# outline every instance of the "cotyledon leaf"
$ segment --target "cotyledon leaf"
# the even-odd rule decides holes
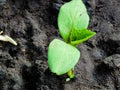
[[[68,42],[69,36],[71,32],[72,29],[78,29],[76,30],[86,29],[88,27],[89,21],[89,16],[88,16],[86,8],[82,1],[83,0],[73,0],[69,2],[64,4],[60,9],[60,11],[58,17],[58,23],[59,31],[61,35],[65,42]]]
[[[68,44],[63,41],[62,41],[58,39],[54,39],[50,44],[48,48],[48,65],[51,71],[52,72],[58,74],[56,75],[61,75],[66,73],[70,70],[74,68],[74,67],[77,63],[79,59],[80,55],[80,54],[79,50],[71,45]]]

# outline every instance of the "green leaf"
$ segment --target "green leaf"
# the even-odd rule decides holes
[[[87,40],[95,35],[96,33],[86,29],[82,29],[84,30],[72,30],[70,37],[70,44],[72,45],[76,45],[81,43]]]
[[[84,29],[88,27],[89,20],[89,16],[88,16],[86,8],[82,1],[83,0],[73,0],[69,2],[64,4],[60,9],[60,11],[58,17],[58,23],[59,31],[61,35],[65,42],[68,42],[70,36],[69,36],[72,29],[76,29],[79,30]]]
[[[52,72],[58,74],[56,75],[61,75],[66,73],[70,70],[74,68],[74,67],[77,63],[79,59],[80,55],[80,54],[79,50],[71,45],[68,44],[58,39],[54,39],[50,44],[48,50],[48,65],[51,71]]]

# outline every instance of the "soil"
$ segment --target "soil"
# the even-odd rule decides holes
[[[78,63],[75,67],[74,71],[75,75],[74,79],[68,82],[65,81],[66,75],[61,76],[57,76],[50,72],[48,68],[47,61],[47,48],[51,40],[55,38],[61,38],[58,32],[57,21],[57,17],[60,6],[64,3],[70,1],[68,0],[38,0],[0,0],[0,30],[4,31],[3,34],[11,36],[19,44],[16,46],[6,42],[0,42],[0,90],[120,90],[120,0],[83,0],[86,6],[91,19],[90,18],[90,22],[89,29],[96,32],[97,34],[86,42],[76,47],[81,51],[81,57]]]

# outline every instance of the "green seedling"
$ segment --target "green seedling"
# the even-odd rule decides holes
[[[69,77],[65,80],[68,81],[72,78],[74,78],[73,70],[78,61],[80,57],[80,52],[75,46],[87,40],[95,35],[96,33],[91,31],[87,29],[89,22],[89,16],[88,16],[86,8],[82,1],[83,0],[73,0],[69,2],[64,4],[60,9],[60,11],[58,17],[58,24],[60,35],[62,36],[63,40],[55,39],[49,44],[48,51],[48,65],[51,71],[52,72],[58,75],[62,75],[67,73]]]
[[[0,42],[1,41],[9,42],[16,46],[17,44],[12,38],[7,35],[1,35],[3,32],[2,30],[0,33]]]

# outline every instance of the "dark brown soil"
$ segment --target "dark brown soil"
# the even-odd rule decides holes
[[[49,44],[52,39],[60,37],[58,32],[57,21],[57,17],[59,9],[61,5],[69,0],[24,0],[0,0],[0,30],[4,30],[4,34],[11,36],[11,37],[18,42],[18,46],[13,46],[12,44],[4,42],[0,42],[0,90],[120,90],[120,0],[84,0],[85,5],[87,6],[88,12],[91,18],[89,29],[98,33],[95,36],[86,42],[82,44],[77,47],[81,52],[81,57],[78,63],[75,68],[74,72],[75,74],[75,78],[69,82],[65,82],[66,75],[60,76],[59,77],[51,73],[48,68],[47,61],[47,48]]]

